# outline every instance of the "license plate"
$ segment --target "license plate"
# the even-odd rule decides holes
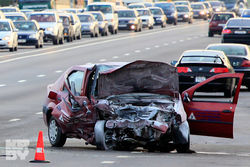
[[[119,27],[127,27],[127,25],[119,25]]]
[[[18,42],[21,43],[25,43],[27,41],[24,39],[18,39]]]
[[[246,31],[236,31],[233,33],[238,34],[246,34]]]
[[[202,76],[198,76],[196,77],[195,78],[195,82],[202,82],[206,80],[206,77]]]
[[[182,18],[178,18],[179,21],[184,19],[182,19]]]
[[[226,25],[224,24],[218,24],[218,26],[224,27]]]

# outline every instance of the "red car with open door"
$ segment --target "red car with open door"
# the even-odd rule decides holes
[[[44,122],[48,127],[48,133],[51,146],[62,147],[68,138],[82,138],[87,142],[97,146],[97,148],[106,150],[113,149],[133,149],[139,146],[151,150],[167,151],[174,146],[178,152],[187,152],[190,146],[189,133],[193,134],[222,137],[233,137],[233,118],[238,98],[240,87],[242,82],[243,74],[228,73],[216,75],[188,89],[180,96],[178,89],[178,77],[177,68],[161,62],[137,61],[130,63],[109,63],[93,65],[75,66],[68,69],[55,83],[48,86],[48,94],[43,109]],[[221,97],[214,97],[214,91],[212,96],[208,96],[200,95],[199,89],[207,84],[216,80],[227,78],[234,79],[236,83],[233,92],[233,96],[228,99],[224,97],[223,92]],[[195,100],[198,98],[202,100]]]

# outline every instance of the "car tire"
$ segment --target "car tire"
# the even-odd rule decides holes
[[[179,153],[190,153],[190,136],[188,136],[188,142],[185,144],[177,144],[176,147],[176,151]]]
[[[53,45],[58,45],[59,43],[59,37],[57,37],[53,39]]]
[[[118,28],[117,28],[114,33],[114,34],[118,34]]]
[[[77,40],[81,40],[82,36],[80,32],[79,35],[77,38]]]
[[[9,48],[9,51],[12,52],[14,51],[14,47],[12,45],[12,48]]]
[[[188,23],[191,24],[193,23],[192,19],[189,19]]]
[[[67,138],[66,137],[62,132],[61,128],[57,123],[54,117],[52,116],[50,119],[48,127],[48,134],[49,140],[52,146],[55,147],[62,147],[65,143]]]
[[[172,24],[177,25],[177,20],[174,20],[174,23]]]
[[[108,139],[107,137],[111,137],[107,135],[113,135],[113,131],[114,130],[105,128],[105,125],[106,121],[104,120],[100,120],[96,122],[94,129],[95,136],[96,146],[98,150],[111,150],[115,148],[115,145],[113,140],[112,137]]]
[[[213,32],[209,31],[208,33],[208,37],[213,37],[214,36]]]
[[[153,29],[154,28],[153,25],[148,27],[150,28],[148,29]]]
[[[63,37],[59,40],[59,44],[64,44],[64,37]]]

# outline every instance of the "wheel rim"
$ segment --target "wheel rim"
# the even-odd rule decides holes
[[[114,149],[113,148],[115,144],[113,138],[113,131],[109,129],[105,131],[105,144],[108,150]]]
[[[56,122],[57,121],[53,120],[50,122],[49,129],[49,136],[51,142],[52,140],[53,144],[56,140],[57,136],[58,128],[56,124]]]

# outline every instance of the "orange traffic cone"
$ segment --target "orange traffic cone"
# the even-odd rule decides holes
[[[29,161],[32,163],[48,163],[51,161],[46,161],[45,158],[44,149],[43,136],[43,132],[41,131],[39,131],[39,134],[37,143],[35,156],[34,160]]]

